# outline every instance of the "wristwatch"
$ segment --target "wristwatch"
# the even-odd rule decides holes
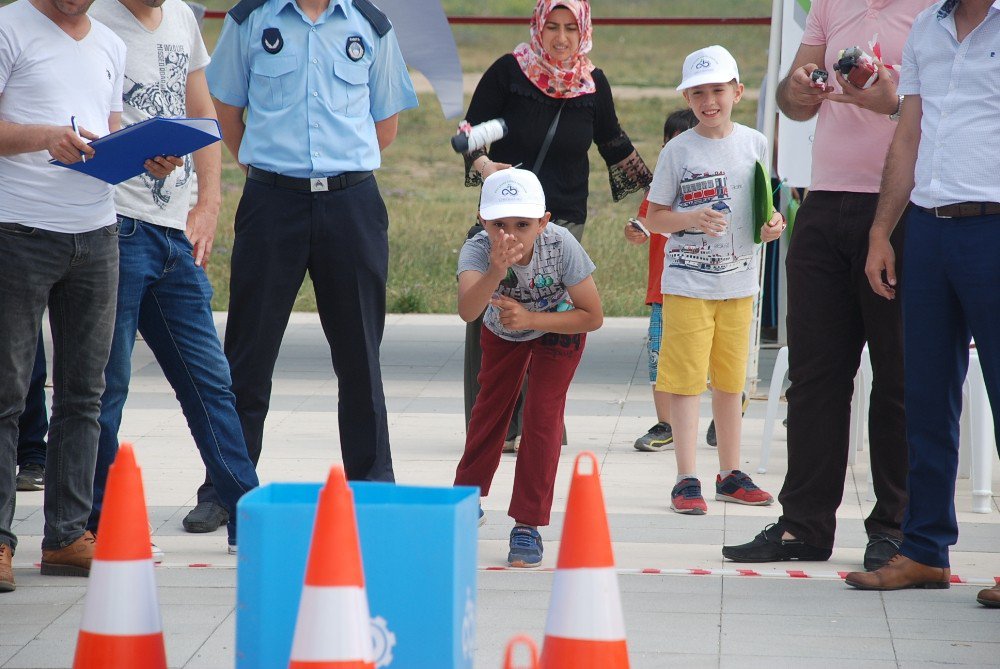
[[[905,95],[898,95],[898,105],[895,112],[889,115],[889,119],[893,121],[897,121],[899,120]]]

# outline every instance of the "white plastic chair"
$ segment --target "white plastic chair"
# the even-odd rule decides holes
[[[993,418],[977,350],[973,347],[970,351],[969,367],[963,390],[963,411],[960,426],[960,476],[964,469],[972,480],[972,512],[987,514],[992,511],[992,468],[996,446]]]
[[[856,452],[864,449],[864,443],[867,432],[867,406],[872,384],[872,369],[867,344],[863,350],[858,373],[855,379],[855,386],[852,404],[850,431],[849,464],[853,465],[856,461]],[[788,371],[788,347],[781,347],[777,354],[769,388],[761,446],[761,458],[757,473],[766,473],[770,458],[771,446],[782,386]]]

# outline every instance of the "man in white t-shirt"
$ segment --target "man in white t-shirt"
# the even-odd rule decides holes
[[[88,527],[97,530],[108,470],[117,452],[119,431],[131,373],[130,359],[138,330],[152,350],[175,391],[222,505],[207,502],[183,523],[189,531],[212,531],[229,521],[229,546],[235,551],[235,505],[241,495],[259,483],[248,453],[231,388],[230,370],[215,328],[210,304],[212,289],[204,270],[210,254],[220,206],[221,145],[215,143],[179,160],[181,167],[162,179],[145,173],[116,186],[114,200],[119,222],[120,278],[113,342],[105,374],[107,386],[102,399],[100,422],[101,431],[94,485],[93,509]],[[204,74],[209,58],[194,15],[181,0],[96,0],[89,13],[115,32],[126,44],[122,122],[126,126],[154,117],[216,117]],[[199,181],[197,201],[191,208],[191,184],[195,172]]]
[[[12,531],[18,418],[23,410],[44,311],[48,305],[54,342],[54,400],[45,474],[45,524],[42,545],[41,574],[88,576],[95,542],[85,526],[91,503],[92,477],[99,431],[97,421],[114,316],[118,255],[112,188],[104,182],[49,163],[51,157],[70,164],[95,153],[73,129],[73,117],[83,138],[92,139],[118,128],[126,46],[104,26],[86,16],[89,0],[19,0],[0,9],[0,593],[15,589],[11,560],[18,541]]]

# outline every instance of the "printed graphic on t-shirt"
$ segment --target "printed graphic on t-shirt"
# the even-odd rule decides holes
[[[498,292],[519,302],[531,311],[562,311],[569,308],[569,298],[564,286],[557,282],[559,257],[561,253],[560,243],[541,246],[537,264],[531,263],[527,266],[513,266],[509,268],[506,276],[499,286]]]
[[[138,82],[126,75],[123,96],[124,104],[140,111],[143,119],[156,116],[173,117],[183,117],[185,113],[186,87],[189,68],[189,54],[185,46],[177,44],[157,44],[158,80],[153,82]],[[150,191],[153,203],[161,209],[166,208],[172,198],[174,189],[183,188],[191,177],[193,166],[191,155],[186,155],[182,166],[163,179],[156,179],[147,173],[141,175],[142,182]]]
[[[724,213],[728,227],[722,237],[711,236],[697,228],[686,229],[673,235],[674,243],[670,245],[666,255],[669,268],[712,274],[722,274],[750,268],[753,261],[752,248],[738,249],[735,239],[737,232],[733,225],[730,203],[731,197],[726,173],[722,169],[709,173],[692,171],[684,166],[679,186],[680,195],[678,208],[687,211],[708,207]]]

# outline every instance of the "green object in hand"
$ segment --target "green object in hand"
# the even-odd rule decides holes
[[[775,213],[770,176],[767,168],[762,162],[758,161],[755,167],[753,199],[754,233],[754,240],[757,244],[762,242],[761,231]]]

